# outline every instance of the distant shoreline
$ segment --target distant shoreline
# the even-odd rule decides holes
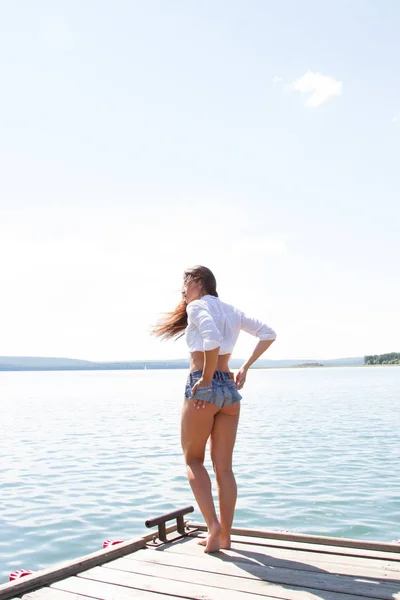
[[[343,364],[338,365],[325,365],[311,366],[313,365],[305,366],[301,365],[287,366],[265,367],[259,367],[255,366],[250,368],[259,369],[279,369],[283,368],[290,369],[309,369],[328,368],[342,368],[344,367],[349,368],[372,367],[399,367],[399,364],[373,364],[375,365],[367,364],[349,364],[347,365]]]
[[[146,368],[118,368],[114,367],[104,368],[55,367],[32,367],[10,368],[4,368],[0,366],[0,373],[3,372],[90,372],[121,371],[168,370],[188,370],[189,366],[185,367],[156,367]],[[396,367],[400,367],[399,364],[366,365],[362,364],[358,365],[354,364],[351,365],[341,364],[339,365],[319,365],[318,367],[314,366],[291,365],[271,366],[255,366],[251,367],[251,370],[277,370],[275,369],[317,370],[321,368],[327,368],[331,369],[338,368],[353,368]],[[236,370],[240,367],[231,367],[233,371]]]
[[[189,370],[189,359],[157,360],[109,361],[99,362],[65,358],[43,357],[0,357],[0,372],[43,371],[120,371],[143,370]],[[386,366],[400,366],[396,364],[364,364],[364,357],[343,358],[322,360],[306,359],[260,359],[250,368],[255,369],[273,369],[280,368],[313,369],[332,367]],[[229,367],[234,370],[239,368],[245,363],[243,359],[231,358]]]
[[[0,366],[0,373],[3,372],[76,372],[123,371],[166,370],[188,370],[189,366],[169,367],[156,367],[146,368],[117,368],[113,367],[99,368],[71,367],[35,367],[5,368]],[[273,370],[277,369],[316,370],[323,368],[349,368],[372,367],[399,367],[400,365],[393,364],[371,365],[366,365],[362,364],[358,365],[354,364],[350,365],[340,364],[342,365],[319,365],[318,367],[314,366],[291,365],[271,366],[254,366],[250,368],[253,370]],[[238,369],[240,367],[230,367],[234,370]]]

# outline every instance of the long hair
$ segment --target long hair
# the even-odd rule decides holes
[[[188,322],[186,308],[187,304],[183,299],[173,311],[164,314],[155,325],[152,331],[154,335],[163,339],[179,339],[183,334]],[[198,265],[186,270],[183,276],[183,283],[187,285],[193,282],[200,283],[204,293],[212,296],[219,297],[216,288],[216,280],[211,270],[206,267]]]

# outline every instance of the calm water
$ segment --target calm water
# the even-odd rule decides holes
[[[18,568],[39,569],[101,548],[104,540],[110,537],[130,538],[145,532],[144,519],[193,502],[180,452],[179,423],[182,394],[186,373],[182,371],[130,371],[124,372],[72,372],[0,373],[0,582],[6,581],[10,572]],[[400,538],[400,368],[371,367],[361,368],[253,370],[245,390],[235,459],[239,496],[235,525],[239,526],[288,530],[296,532],[389,541]],[[192,518],[202,519],[197,511]]]

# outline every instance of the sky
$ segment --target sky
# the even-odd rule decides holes
[[[150,335],[152,324],[180,301],[182,271],[195,264],[207,265],[215,274],[221,299],[270,324],[279,336],[264,358],[320,359],[400,351],[400,74],[400,3],[389,0],[280,0],[145,0],[23,0],[0,3],[0,244],[1,275],[0,316],[0,356],[52,356],[96,360],[170,359],[187,357],[184,341],[162,342]],[[233,356],[245,359],[257,341],[243,332]]]

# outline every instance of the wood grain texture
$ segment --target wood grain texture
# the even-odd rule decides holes
[[[78,593],[86,593],[99,600],[142,600],[153,599],[160,600],[182,598],[197,600],[258,600],[254,594],[221,589],[208,586],[169,580],[151,576],[143,576],[101,567],[97,567],[85,573],[73,578],[58,582],[51,586]],[[272,600],[272,596],[262,595],[259,600]],[[334,600],[343,600],[343,598],[335,598]],[[361,600],[359,598],[349,600]],[[287,600],[291,597],[286,596]]]
[[[317,593],[333,592],[339,594],[345,594],[362,595],[366,597],[389,600],[395,598],[397,593],[400,600],[400,581],[388,582],[381,578],[366,577],[362,578],[345,575],[332,574],[321,570],[311,571],[264,566],[259,569],[259,577],[238,577],[231,574],[225,574],[188,569],[181,566],[161,565],[128,560],[124,557],[106,564],[106,569],[113,569],[131,573],[139,576],[146,576],[200,585],[206,585],[227,590],[247,592],[262,595],[271,595],[277,598],[286,598],[288,588],[292,589],[292,594],[299,591],[317,591]]]
[[[250,537],[233,534],[232,541],[254,545],[270,547],[294,549],[295,550],[306,550],[312,552],[320,553],[320,552],[340,555],[360,557],[367,557],[400,562],[400,554],[398,551],[399,544],[384,544],[389,550],[375,550],[353,547],[334,545],[333,546],[328,543],[324,544],[316,544],[304,542],[280,539],[251,536]],[[190,534],[191,537],[204,536],[204,530],[197,529]],[[333,538],[325,538],[328,540]]]
[[[293,568],[310,571],[323,570],[330,573],[363,577],[385,578],[400,581],[400,572],[398,568],[398,563],[394,563],[396,569],[391,570],[389,562],[371,559],[349,557],[348,561],[342,556],[320,555],[304,552],[276,549],[263,555],[246,545],[234,544],[233,549],[207,556],[200,547],[195,548],[193,552],[187,552],[187,545],[182,545],[180,552],[173,552],[141,550],[125,557],[130,560],[142,561],[175,566],[182,566],[186,568],[230,574],[244,577],[253,575],[257,577],[263,566]]]
[[[119,557],[130,553],[136,550],[146,547],[146,542],[143,537],[138,539],[127,541],[122,543],[64,563],[38,572],[15,581],[0,586],[0,600],[16,599],[16,597],[49,585],[53,582],[75,574],[97,565],[102,564]]]
[[[76,576],[57,582],[51,586],[50,590],[56,592],[60,587],[64,591],[74,594],[78,594],[79,600],[83,597],[90,600],[176,600],[176,596],[166,594],[162,596],[153,592],[131,587],[125,586],[121,583],[110,583],[102,581],[98,581],[91,579],[84,579]]]
[[[383,542],[372,542],[361,540],[323,536],[308,535],[304,534],[257,530],[242,528],[232,528],[232,534],[238,536],[243,536],[262,539],[266,538],[270,540],[274,539],[294,542],[314,544],[321,544],[325,546],[336,546],[377,551],[385,551],[397,553],[400,561],[400,544],[396,544]],[[208,531],[204,523],[189,522],[189,526],[192,526],[200,531]]]
[[[64,562],[15,581],[0,585],[0,600],[15,600],[17,597],[50,585],[51,583],[78,573],[92,567],[103,564],[118,557],[123,556],[146,546],[146,544],[151,542],[156,532],[154,532],[142,537],[133,539],[105,549],[102,549],[95,552],[73,560]],[[176,523],[166,528],[166,534],[176,532]]]
[[[29,593],[23,596],[21,600],[84,600],[88,600],[88,596],[79,595],[74,593],[56,590],[46,587],[41,589],[34,592]]]
[[[179,536],[165,544],[153,543],[152,534],[114,546],[0,586],[0,600],[112,600],[160,600],[178,598],[209,600],[263,600],[275,598],[281,600],[358,600],[362,599],[389,600],[400,600],[400,548],[394,544],[332,538],[241,529],[234,529],[232,549],[210,555],[204,554],[204,547],[197,545],[198,537],[204,537],[205,525],[196,523],[191,534],[183,538]],[[176,530],[174,525],[168,528],[171,538]]]

